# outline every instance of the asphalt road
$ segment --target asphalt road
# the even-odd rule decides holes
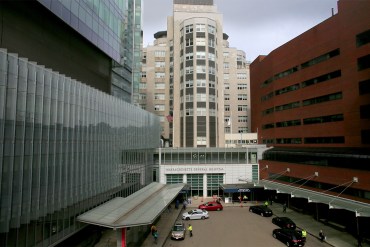
[[[186,228],[190,222],[193,226],[193,237],[190,237],[188,231],[185,240],[171,240],[169,235],[164,245],[166,247],[198,247],[196,246],[203,247],[233,247],[250,246],[257,247],[261,246],[276,247],[281,247],[286,245],[272,237],[272,230],[279,227],[271,223],[272,217],[265,217],[249,212],[247,207],[224,207],[224,210],[219,212],[209,212],[211,218],[204,220],[195,220],[185,221]],[[309,235],[306,242],[306,247],[328,247],[326,243],[321,243],[318,239]]]

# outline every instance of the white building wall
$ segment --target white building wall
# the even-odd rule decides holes
[[[207,174],[224,174],[224,184],[241,184],[246,182],[244,181],[252,181],[252,165],[259,165],[257,164],[209,164],[205,165],[199,164],[192,164],[170,165],[160,165],[160,183],[166,183],[166,174],[183,174],[183,182],[187,184],[187,174],[204,174],[203,179],[204,184],[203,188],[205,196],[207,192]]]

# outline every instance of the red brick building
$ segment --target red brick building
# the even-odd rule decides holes
[[[259,143],[263,143],[272,148],[264,153],[263,158],[260,162],[260,178],[301,186],[306,188],[370,203],[370,14],[370,1],[356,0],[338,0],[338,13],[273,51],[266,56],[260,56],[250,65],[251,79],[251,87],[252,131],[258,131]]]

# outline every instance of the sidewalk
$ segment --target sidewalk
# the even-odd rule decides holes
[[[154,243],[154,239],[152,235],[150,233],[144,241],[142,245],[142,247],[163,246],[165,243],[171,231],[172,227],[177,219],[180,217],[181,219],[181,214],[183,211],[181,208],[177,209],[174,208],[174,205],[172,205],[172,210],[171,208],[170,212],[167,210],[163,212],[159,220],[156,225],[159,235],[157,242],[157,244]]]

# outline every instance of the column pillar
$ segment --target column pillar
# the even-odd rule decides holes
[[[203,174],[203,198],[207,197],[208,196],[207,193],[207,174]]]
[[[119,228],[121,229],[116,229],[117,237],[117,247],[125,247],[127,246],[126,239],[126,228]]]

